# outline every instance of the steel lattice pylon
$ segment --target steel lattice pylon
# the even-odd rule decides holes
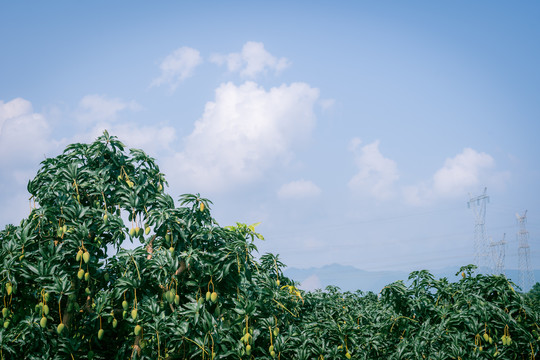
[[[487,233],[485,223],[486,205],[489,200],[489,196],[486,195],[487,189],[485,187],[483,194],[473,198],[471,196],[467,206],[473,210],[475,217],[474,240],[474,263],[480,271],[485,270],[491,267],[488,254],[488,246]]]
[[[526,217],[527,211],[525,211],[523,215],[516,214],[517,219],[519,228],[517,233],[518,243],[519,274],[519,284],[523,292],[524,291],[528,291],[532,286],[535,282],[534,275],[530,268],[530,251],[528,241],[529,234],[526,228]]]
[[[492,241],[490,244],[492,260],[493,264],[492,265],[492,273],[495,275],[504,275],[505,269],[505,255],[506,247],[505,234],[503,234],[502,240],[495,242]]]

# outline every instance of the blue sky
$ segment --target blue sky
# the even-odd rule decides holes
[[[154,4],[139,1],[47,2],[0,2],[0,29],[2,36],[0,68],[0,225],[19,222],[28,212],[26,182],[34,176],[43,157],[57,155],[69,142],[91,142],[106,128],[130,147],[142,148],[157,159],[170,184],[169,192],[176,198],[184,192],[198,192],[214,201],[213,214],[221,225],[262,222],[258,229],[267,239],[259,244],[260,253],[275,252],[291,267],[309,267],[337,263],[369,270],[413,270],[465,265],[473,261],[474,216],[467,206],[469,194],[480,195],[486,186],[490,197],[486,218],[487,234],[497,241],[506,233],[506,267],[518,268],[516,212],[527,211],[531,265],[540,269],[540,176],[538,139],[540,118],[540,34],[538,2],[397,2],[331,1],[201,2],[164,1]]]

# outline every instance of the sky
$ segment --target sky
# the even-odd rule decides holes
[[[27,182],[36,175],[41,160],[60,154],[69,143],[93,141],[106,129],[131,148],[141,148],[157,160],[169,183],[167,190],[176,200],[183,193],[199,193],[213,202],[211,212],[220,225],[261,223],[257,228],[266,241],[257,243],[260,253],[273,252],[289,267],[308,268],[336,263],[373,271],[436,269],[473,263],[475,214],[466,203],[487,189],[486,227],[488,238],[498,242],[506,233],[505,268],[518,269],[517,213],[527,212],[531,268],[540,269],[540,142],[540,3],[533,1],[512,2],[352,1],[162,1],[152,4],[140,1],[34,1],[16,2],[0,0],[0,204],[0,227],[18,222],[29,214]]]

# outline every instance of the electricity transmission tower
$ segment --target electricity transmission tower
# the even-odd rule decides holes
[[[478,270],[480,271],[484,270],[490,266],[489,262],[487,245],[488,245],[485,222],[486,205],[489,200],[489,196],[486,195],[487,189],[485,187],[483,194],[476,197],[470,197],[468,203],[468,207],[472,209],[475,217],[474,240],[474,263],[478,266]]]
[[[530,253],[528,241],[529,234],[526,228],[526,217],[527,211],[525,211],[523,215],[520,216],[519,213],[515,213],[518,221],[519,229],[517,234],[518,240],[518,248],[519,270],[519,284],[522,290],[523,291],[527,291],[534,283],[534,275],[530,268]]]
[[[494,275],[504,274],[505,256],[506,245],[505,236],[507,234],[503,234],[502,240],[495,242],[491,241],[490,245],[493,265],[492,266],[492,271]]]

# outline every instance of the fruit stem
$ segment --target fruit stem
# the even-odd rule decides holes
[[[141,278],[137,263],[136,263],[134,258],[133,257],[132,255],[131,259],[135,265],[138,275],[138,279],[141,280]]]
[[[62,321],[61,306],[61,297],[58,301],[59,313],[60,323],[64,322]]]

